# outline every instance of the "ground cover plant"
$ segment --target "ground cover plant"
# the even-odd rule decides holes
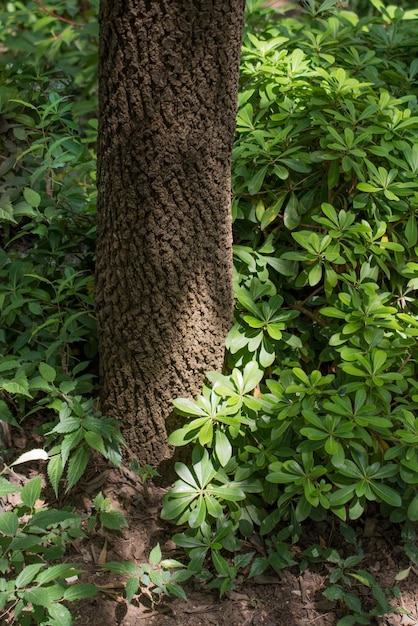
[[[340,604],[340,625],[369,623],[374,615],[390,612],[391,592],[385,592],[371,573],[361,569],[361,547],[348,560],[326,544],[295,552],[305,522],[334,518],[347,544],[355,545],[351,524],[374,511],[401,526],[404,549],[413,566],[418,558],[413,525],[418,519],[418,389],[416,368],[418,236],[418,57],[417,10],[386,7],[376,0],[363,17],[332,0],[310,1],[295,16],[278,19],[260,3],[249,2],[243,49],[237,132],[233,158],[233,200],[236,313],[227,342],[228,353],[225,373],[210,373],[201,398],[173,401],[186,423],[169,438],[173,446],[193,445],[192,465],[177,464],[179,479],[165,498],[161,516],[179,525],[173,541],[186,552],[187,569],[153,551],[150,565],[110,564],[111,571],[129,575],[128,598],[133,599],[143,585],[182,596],[178,583],[192,574],[224,596],[242,576],[251,579],[267,571],[325,562],[333,569],[326,595]],[[66,0],[44,10],[35,3],[10,2],[0,13],[1,78],[0,95],[0,212],[2,247],[0,254],[0,412],[4,460],[8,463],[8,426],[17,428],[32,415],[43,415],[39,432],[48,453],[47,472],[56,495],[78,483],[94,450],[117,465],[121,462],[121,440],[116,423],[101,415],[97,407],[97,349],[92,295],[94,284],[95,183],[97,3]],[[41,485],[33,480],[21,489],[3,479],[1,495],[23,490],[18,508],[0,513],[1,573],[0,604],[15,623],[30,623],[29,604],[38,605],[33,617],[38,623],[69,624],[72,617],[61,603],[94,593],[92,586],[70,590],[65,581],[79,566],[59,564],[69,538],[81,532],[79,515],[71,511],[36,511]],[[115,530],[125,523],[100,494],[95,509],[103,524]],[[371,589],[375,606],[364,609],[352,583]],[[254,533],[264,538],[264,555],[241,547]],[[52,612],[39,599],[41,595],[51,600]],[[144,483],[152,468],[143,471]]]

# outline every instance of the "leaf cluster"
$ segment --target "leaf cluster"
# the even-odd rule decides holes
[[[189,540],[205,542],[204,532],[213,539],[219,526],[228,523],[237,537],[259,531],[263,536],[278,535],[278,563],[285,567],[289,546],[284,544],[297,541],[305,519],[323,520],[332,514],[344,522],[358,519],[373,506],[395,523],[418,520],[417,393],[417,358],[418,310],[416,305],[418,237],[418,110],[417,13],[373,2],[375,13],[362,17],[332,1],[306,3],[304,15],[272,21],[257,5],[244,39],[236,139],[233,152],[234,286],[236,305],[234,325],[227,338],[229,375],[210,373],[202,396],[195,400],[177,399],[174,406],[188,421],[170,437],[170,444],[195,446],[192,467],[176,466],[180,478],[165,498],[162,516],[190,526],[176,541],[185,546]],[[222,576],[212,553],[229,549],[220,542],[211,551],[215,580]],[[266,559],[256,567],[271,566]]]

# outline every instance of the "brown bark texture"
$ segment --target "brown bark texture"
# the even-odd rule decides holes
[[[166,419],[172,412],[172,399],[177,396],[193,396],[200,391],[206,371],[222,368],[225,336],[232,322],[232,272],[230,195],[230,159],[234,132],[244,0],[102,0],[100,9],[98,191],[98,227],[96,281],[96,299],[101,365],[102,410],[121,420],[122,431],[132,455],[142,464],[156,465],[171,455],[167,445]]]

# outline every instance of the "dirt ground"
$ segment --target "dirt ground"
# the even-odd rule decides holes
[[[272,570],[250,582],[238,581],[236,588],[220,601],[215,592],[205,588],[193,579],[185,584],[188,601],[164,597],[155,602],[145,593],[129,605],[124,598],[124,577],[102,570],[100,563],[129,560],[139,565],[146,561],[152,547],[159,541],[164,557],[182,559],[182,554],[170,539],[176,528],[160,520],[159,513],[164,489],[151,484],[145,494],[140,479],[128,470],[121,471],[111,468],[100,457],[91,465],[82,480],[64,500],[56,501],[51,490],[46,486],[47,507],[60,507],[66,504],[74,505],[79,513],[88,513],[93,509],[92,499],[100,490],[111,500],[112,506],[124,514],[129,526],[120,532],[101,529],[84,539],[75,540],[66,558],[72,562],[80,562],[85,570],[80,576],[80,581],[96,583],[105,590],[97,596],[68,607],[74,614],[74,626],[323,626],[335,626],[344,613],[340,604],[326,599],[323,595],[332,567],[329,563],[311,566],[301,576],[297,566],[284,571],[280,577]],[[371,572],[383,588],[391,588],[395,583],[395,576],[410,565],[402,548],[399,528],[376,515],[357,522],[353,527],[366,556],[358,567]],[[418,568],[411,567],[409,576],[398,583],[401,591],[399,598],[391,600],[392,605],[405,609],[409,614],[389,614],[369,623],[381,626],[418,626]],[[334,547],[344,556],[349,556],[350,545],[342,540],[334,526],[332,517],[320,523],[307,525],[298,550],[302,550],[313,544]],[[12,431],[12,458],[31,448],[40,447],[42,441],[33,436],[34,424],[25,423],[24,430]],[[45,462],[18,466],[24,480],[41,473],[47,486]],[[368,589],[359,585],[355,592],[362,594],[362,605],[370,610],[374,605]]]
[[[133,626],[140,624],[155,626],[333,626],[344,614],[339,605],[326,599],[322,594],[331,570],[328,566],[319,566],[317,571],[307,570],[300,577],[297,566],[284,572],[282,578],[272,571],[250,583],[240,582],[234,591],[220,601],[216,594],[192,582],[186,584],[188,602],[164,598],[157,604],[152,604],[145,595],[142,603],[127,604],[120,590],[109,588],[109,595],[102,595],[79,604],[75,614],[75,626]],[[151,488],[149,502],[145,499],[142,487],[133,477],[110,469],[103,487],[104,493],[127,518],[129,527],[120,534],[101,532],[80,547],[80,555],[92,569],[85,579],[106,584],[114,582],[115,576],[108,573],[98,573],[95,564],[106,543],[107,560],[131,560],[140,564],[158,540],[166,557],[182,558],[170,538],[172,529],[159,519],[159,510],[163,489]],[[399,545],[399,529],[376,517],[358,523],[356,530],[362,541],[365,558],[359,567],[369,570],[384,588],[392,588],[397,573],[410,565]],[[389,614],[373,622],[382,626],[418,626],[418,571],[412,569],[408,578],[400,583],[401,595],[393,604],[406,609],[410,615]],[[307,544],[332,542],[333,524],[331,519],[319,524],[309,526],[303,540]],[[371,607],[372,600],[366,596],[362,600],[365,607]],[[89,497],[84,495],[83,500],[88,505]],[[97,473],[103,477],[103,470]]]

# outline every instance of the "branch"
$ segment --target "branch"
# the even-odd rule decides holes
[[[82,23],[76,22],[69,19],[65,18],[50,10],[45,7],[41,1],[42,0],[34,0],[35,3],[39,6],[42,11],[63,22],[70,24],[70,25],[79,27],[80,26],[84,26],[84,24]]]

